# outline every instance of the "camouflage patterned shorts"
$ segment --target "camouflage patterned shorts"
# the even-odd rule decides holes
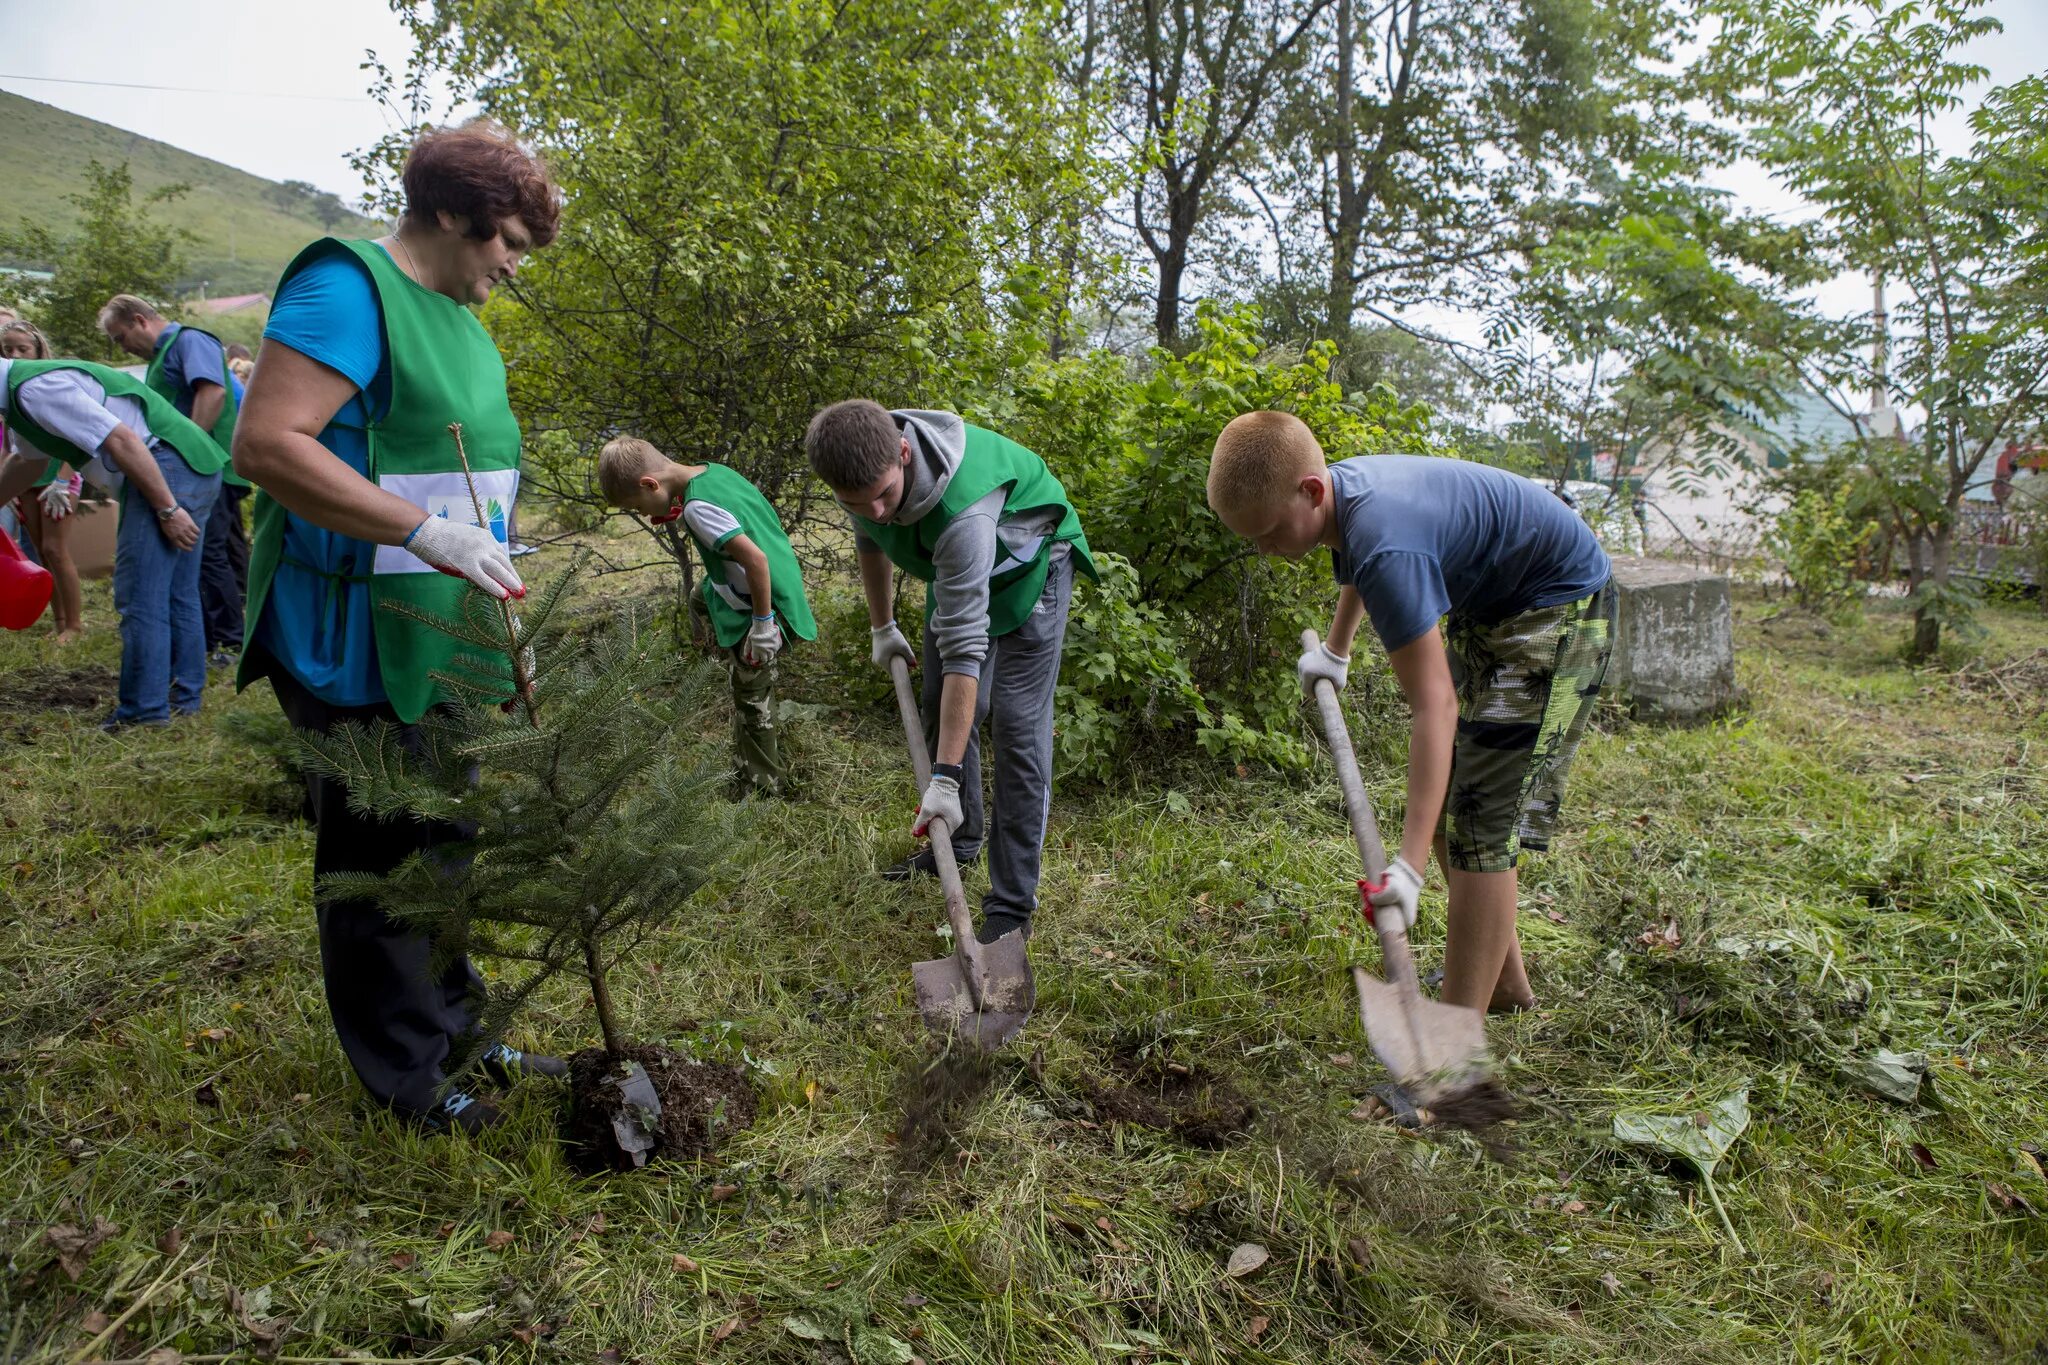
[[[1445,639],[1460,708],[1445,818],[1449,865],[1465,871],[1493,872],[1514,869],[1521,849],[1547,850],[1557,820],[1566,773],[1606,677],[1611,651],[1613,596],[1610,585],[1579,601],[1534,610],[1501,622],[1482,624],[1452,619],[1446,622]]]

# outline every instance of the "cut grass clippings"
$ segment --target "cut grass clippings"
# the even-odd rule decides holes
[[[273,701],[214,683],[198,721],[105,737],[93,711],[15,705],[5,718],[0,1014],[0,1358],[30,1361],[188,1355],[670,1361],[1715,1361],[2022,1358],[2048,1344],[2048,1192],[2036,1153],[2048,1138],[2048,859],[2043,722],[1973,671],[1911,671],[1896,660],[1902,617],[1795,631],[1746,601],[1738,628],[1747,711],[1708,727],[1672,731],[1607,719],[1583,747],[1557,852],[1525,863],[1523,931],[1543,1010],[1489,1024],[1493,1050],[1523,1107],[1508,1165],[1460,1133],[1408,1135],[1346,1118],[1378,1075],[1341,967],[1377,959],[1355,914],[1354,855],[1335,788],[1190,767],[1122,791],[1063,791],[1054,806],[1037,936],[1038,1010],[1021,1043],[968,1074],[938,1062],[913,1009],[908,964],[944,951],[937,893],[875,875],[908,848],[909,783],[888,708],[844,705],[801,651],[786,682],[799,799],[765,806],[752,844],[677,928],[646,943],[614,976],[629,1035],[747,1075],[759,1113],[706,1160],[606,1178],[578,1175],[558,1139],[559,1092],[532,1081],[510,1093],[511,1122],[479,1140],[425,1136],[364,1106],[326,1019],[309,897],[312,836],[278,754]],[[1617,1113],[1694,1114],[1747,1085],[1750,1121],[1713,1173],[1736,1249],[1690,1163],[1612,1137]],[[118,652],[104,584],[89,587],[87,641],[61,653],[41,630],[0,641],[0,671],[111,669]],[[588,1008],[567,984],[543,1000],[514,1042],[566,1055],[593,1042]],[[1982,674],[2048,646],[2038,613],[1991,608]],[[1927,1055],[1919,1097],[1898,1103],[1857,1082],[1852,1063],[1883,1050]],[[1401,773],[1366,746],[1372,797],[1394,819]],[[1443,902],[1431,891],[1416,943],[1425,970],[1441,953]],[[1226,1123],[1179,1125],[1188,1104]]]

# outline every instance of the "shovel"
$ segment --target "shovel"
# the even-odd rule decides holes
[[[1459,1109],[1459,1101],[1493,1088],[1486,1048],[1483,1017],[1478,1010],[1427,999],[1421,994],[1406,932],[1394,916],[1379,921],[1368,896],[1385,878],[1387,860],[1372,808],[1366,796],[1337,693],[1331,682],[1318,679],[1314,688],[1324,733],[1338,773],[1351,828],[1367,876],[1359,884],[1364,913],[1379,938],[1387,981],[1378,980],[1356,965],[1352,969],[1361,1019],[1376,1055],[1416,1104],[1442,1113]],[[1312,650],[1321,642],[1314,631],[1303,631],[1303,649]]]
[[[980,1051],[994,1051],[1021,1031],[1034,1006],[1035,990],[1023,930],[1015,930],[990,944],[980,944],[975,936],[950,839],[951,831],[943,820],[932,819],[928,831],[953,934],[953,955],[912,966],[918,1009],[932,1032],[961,1038]],[[890,660],[896,697],[920,793],[930,783],[930,762],[920,715],[911,688],[908,666],[899,655]]]

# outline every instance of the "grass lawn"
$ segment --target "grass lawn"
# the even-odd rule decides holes
[[[908,963],[943,951],[937,892],[875,877],[907,848],[911,789],[888,707],[840,708],[800,659],[786,692],[801,792],[771,807],[691,917],[614,975],[632,1034],[754,1066],[763,1115],[710,1163],[598,1180],[575,1175],[556,1144],[557,1096],[539,1082],[513,1092],[514,1121],[482,1140],[422,1136],[364,1106],[325,1017],[309,899],[311,837],[275,751],[274,703],[215,684],[200,720],[108,738],[94,709],[43,709],[50,668],[111,669],[118,653],[105,584],[92,586],[87,642],[59,654],[41,630],[0,640],[0,877],[0,1359],[184,1358],[829,1361],[1560,1361],[2022,1359],[2048,1349],[2048,1179],[2048,1010],[2048,684],[2038,666],[1990,679],[1898,664],[1899,615],[1831,629],[1744,598],[1738,627],[1747,710],[1706,729],[1659,729],[1609,718],[1581,755],[1558,852],[1525,865],[1523,928],[1542,1009],[1491,1028],[1507,1081],[1527,1105],[1506,1164],[1463,1135],[1405,1135],[1346,1117],[1376,1075],[1340,967],[1373,954],[1356,920],[1353,855],[1334,788],[1184,768],[1125,790],[1062,793],[1053,814],[1036,957],[1041,1005],[1024,1039],[982,1076],[935,1069],[910,999]],[[1689,1115],[1746,1086],[1753,1119],[1715,1175],[1740,1255],[1690,1168],[1610,1137],[1618,1110]],[[1916,1104],[1878,1098],[1843,1069],[1880,1048],[1927,1053],[1932,1078]],[[593,1042],[591,1014],[564,986],[515,1038],[561,1052]],[[1982,661],[2018,660],[2048,645],[2048,621],[2029,606],[1990,609]],[[1390,826],[1401,775],[1381,743],[1363,755]],[[105,1239],[60,1261],[45,1230],[96,1224]],[[1441,900],[1427,898],[1418,941],[1425,971],[1441,951]],[[1270,1254],[1253,1274],[1224,1274],[1240,1243]],[[1127,1087],[1166,1102],[1132,1122]]]

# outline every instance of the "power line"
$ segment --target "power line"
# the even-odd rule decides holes
[[[347,97],[285,92],[256,92],[68,78],[61,78],[0,73],[0,80],[54,83],[163,92],[192,93],[239,98],[285,99],[330,102],[377,103],[366,96]]]

